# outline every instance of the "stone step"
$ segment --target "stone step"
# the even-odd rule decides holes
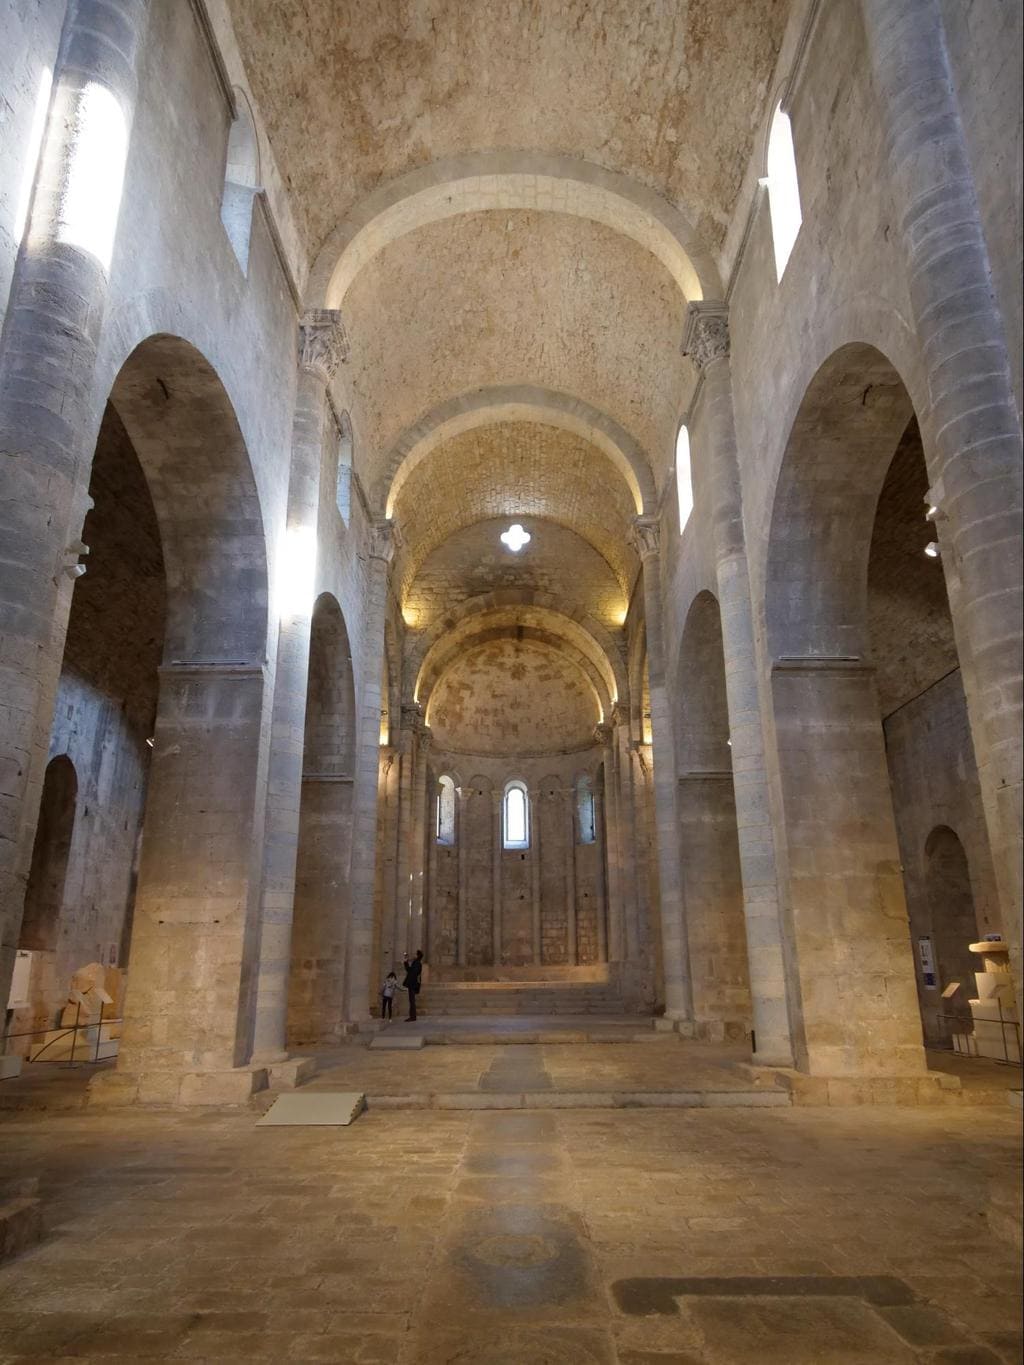
[[[713,1091],[615,1091],[593,1092],[564,1091],[510,1092],[495,1091],[449,1092],[424,1092],[402,1095],[366,1095],[366,1110],[403,1109],[465,1110],[551,1109],[696,1108],[744,1108],[791,1107],[792,1095],[781,1089],[733,1090]]]
[[[498,1005],[480,1003],[452,1004],[431,1001],[418,1007],[418,1013],[424,1017],[463,1017],[480,1016],[498,1018],[512,1016],[591,1015],[621,1016],[625,1012],[620,1001],[595,1002],[577,1001],[519,1001],[511,1001]]]

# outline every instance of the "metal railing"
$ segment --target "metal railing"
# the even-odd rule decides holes
[[[51,1026],[13,1033],[5,1031],[2,1052],[5,1056],[9,1054],[9,1044],[13,1039],[43,1037],[49,1040],[34,1055],[30,1054],[23,1060],[71,1068],[83,1065],[96,1065],[113,1057],[114,1052],[101,1057],[102,1048],[118,1043],[119,1039],[104,1035],[104,1030],[113,1025],[122,1025],[123,1018],[105,1018],[84,1023],[81,1022],[81,1003],[76,1005],[76,1019],[74,1024]],[[70,1036],[72,1040],[69,1057],[45,1057],[45,1053]],[[88,1045],[79,1049],[79,1034],[88,1034],[90,1030],[95,1030],[95,1038],[86,1040]]]
[[[976,1021],[970,1015],[945,1013],[939,1013],[936,1017],[946,1034],[949,1049],[956,1055],[993,1061],[1001,1065],[1021,1067],[1021,1035],[1019,1021],[1005,1017],[1001,1001],[994,999],[998,1012],[998,1019]],[[977,1023],[984,1024],[987,1035],[998,1030],[1000,1055],[980,1050],[977,1032]],[[986,1039],[987,1046],[991,1039]]]

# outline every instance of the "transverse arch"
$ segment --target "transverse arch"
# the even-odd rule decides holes
[[[684,215],[653,191],[624,176],[574,157],[517,151],[478,154],[435,162],[388,182],[356,205],[328,238],[310,274],[309,305],[338,308],[359,271],[393,241],[428,224],[464,214],[491,209],[559,212],[596,221],[634,240],[663,264],[687,301],[720,295],[720,281],[717,269]]]
[[[504,422],[537,422],[574,433],[606,454],[627,483],[638,514],[656,507],[655,485],[647,457],[638,442],[615,421],[591,405],[568,394],[533,385],[501,385],[478,390],[445,401],[405,431],[388,454],[379,477],[372,482],[372,500],[391,518],[400,490],[414,468],[442,443],[469,430]]]

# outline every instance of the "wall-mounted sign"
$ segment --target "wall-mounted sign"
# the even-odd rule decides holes
[[[935,966],[932,945],[931,936],[922,936],[917,939],[919,960],[925,987],[934,988],[936,984]]]
[[[30,982],[32,962],[32,953],[27,950],[19,949],[16,954],[7,1009],[23,1008],[28,1006],[30,998]]]

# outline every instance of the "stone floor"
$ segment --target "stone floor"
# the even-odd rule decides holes
[[[749,1091],[756,1087],[742,1065],[750,1056],[745,1047],[681,1043],[677,1035],[653,1035],[646,1042],[522,1044],[509,1042],[468,1046],[430,1046],[414,1052],[379,1051],[351,1046],[320,1058],[321,1069],[311,1087],[365,1091],[371,1104],[374,1098],[452,1093],[564,1093],[726,1091]]]
[[[1020,1301],[1015,1252],[991,1236],[984,1215],[991,1189],[1001,1186],[1019,1161],[1019,1114],[988,1107],[480,1113],[367,1112],[349,1129],[256,1129],[251,1111],[0,1115],[0,1145],[6,1174],[39,1177],[48,1227],[43,1245],[0,1268],[0,1361],[256,1360],[374,1365],[663,1365],[991,1365],[1020,1361]]]

